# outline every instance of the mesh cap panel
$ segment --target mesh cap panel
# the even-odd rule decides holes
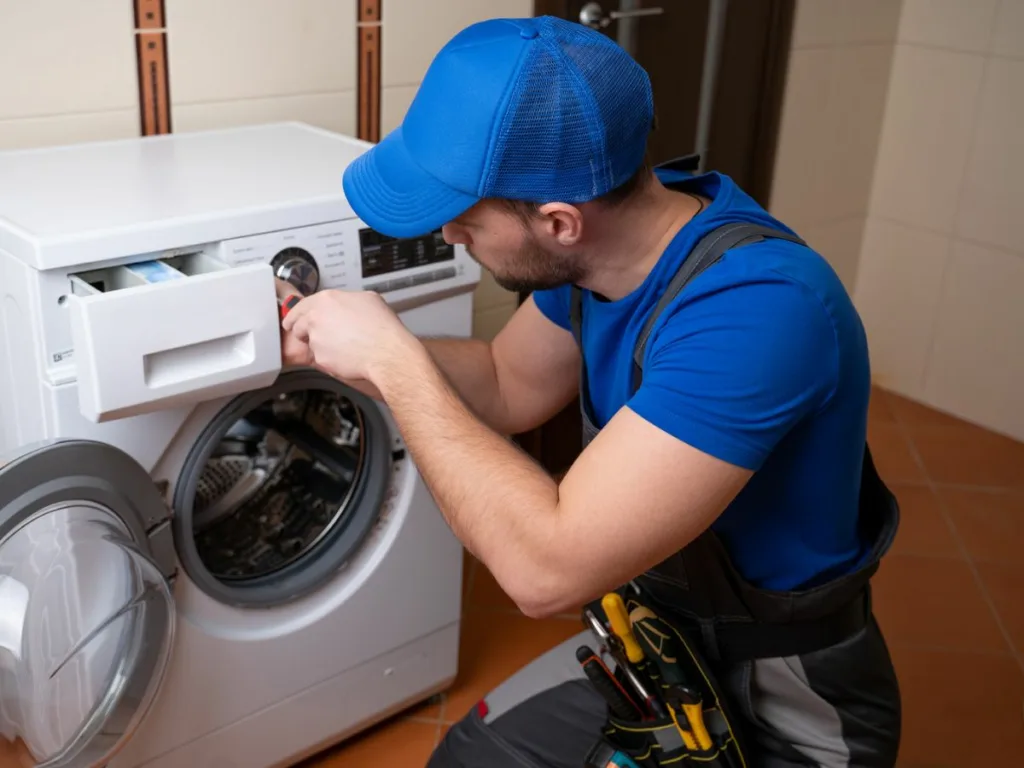
[[[654,111],[648,74],[612,40],[574,23],[546,17],[536,21],[540,34],[526,58],[509,98],[507,109],[496,139],[483,195],[541,203],[555,201],[577,203],[595,199],[623,183],[636,171],[642,161]]]

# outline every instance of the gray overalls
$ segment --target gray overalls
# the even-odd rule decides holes
[[[899,516],[897,502],[879,477],[865,445],[860,503],[862,536],[873,544],[869,557],[858,570],[804,590],[777,592],[756,588],[741,578],[717,536],[709,529],[681,551],[633,581],[636,588],[661,613],[686,626],[725,693],[734,725],[742,730],[748,765],[757,767],[818,766],[888,768],[895,765],[901,729],[900,695],[889,654],[871,610],[869,581],[895,536]],[[492,692],[460,722],[451,728],[429,763],[429,768],[484,766],[498,768],[582,768],[585,755],[606,722],[608,708],[584,677],[574,652],[583,643],[594,644],[594,637],[585,630],[525,667]],[[634,390],[639,387],[646,345],[656,317],[692,278],[713,265],[725,251],[770,237],[803,242],[787,233],[744,223],[728,224],[705,236],[688,256],[639,335],[634,352]],[[580,397],[585,446],[596,436],[584,363],[581,367]],[[574,288],[571,308],[572,330],[582,353],[582,304],[580,291]]]

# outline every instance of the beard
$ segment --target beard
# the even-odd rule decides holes
[[[574,254],[555,254],[543,248],[533,237],[529,237],[522,248],[511,257],[506,259],[500,268],[492,269],[483,265],[470,250],[469,255],[491,273],[496,284],[505,290],[517,293],[528,293],[556,288],[564,285],[580,283],[584,276],[581,258]]]

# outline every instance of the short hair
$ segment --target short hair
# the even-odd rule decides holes
[[[610,207],[618,207],[633,199],[645,190],[650,182],[653,169],[649,156],[645,153],[641,166],[624,182],[591,202]],[[536,215],[542,204],[528,201],[502,198],[495,198],[496,202],[510,212],[518,216],[525,221]]]

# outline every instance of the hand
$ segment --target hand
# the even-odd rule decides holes
[[[282,365],[286,367],[307,367],[313,365],[313,355],[307,343],[282,328],[281,335]],[[293,295],[301,295],[291,284],[279,278],[275,278],[277,298],[282,301]]]
[[[354,292],[331,290],[320,292],[302,300],[288,313],[283,322],[284,331],[309,348],[314,366],[334,377],[348,381],[364,380],[376,384],[375,376],[382,366],[415,351],[418,343],[379,294],[372,292]]]

